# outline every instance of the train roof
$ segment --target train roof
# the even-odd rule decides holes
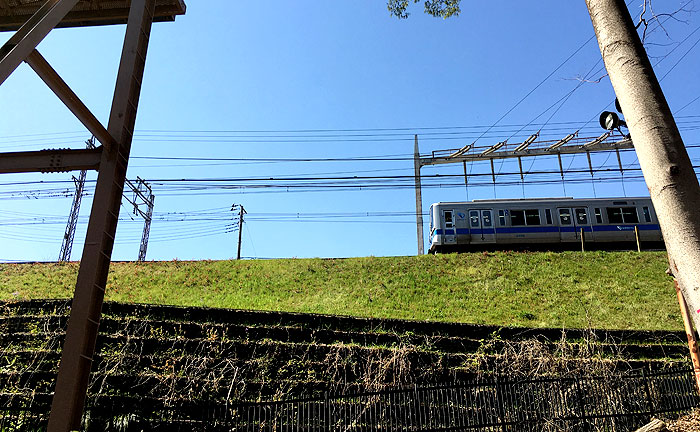
[[[626,202],[642,200],[649,201],[651,197],[619,197],[597,198],[584,198],[562,197],[553,197],[549,198],[525,198],[503,199],[490,199],[455,202],[437,202],[432,205],[453,205],[476,204],[494,204],[515,203],[519,204],[552,202],[561,203],[562,201],[573,202],[613,202],[622,201]]]

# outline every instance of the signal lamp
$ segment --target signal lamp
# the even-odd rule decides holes
[[[602,128],[609,131],[616,130],[620,130],[620,127],[627,127],[626,123],[622,120],[620,120],[619,116],[613,112],[605,111],[601,113],[599,119],[599,123]]]

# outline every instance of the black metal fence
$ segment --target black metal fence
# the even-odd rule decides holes
[[[692,370],[684,369],[647,374],[643,373],[592,377],[513,380],[497,377],[437,386],[418,386],[374,392],[272,402],[204,404],[192,403],[176,403],[127,397],[94,397],[89,400],[85,418],[85,430],[106,431],[331,431],[449,431],[468,430],[491,431],[628,431],[644,425],[653,415],[679,413],[700,405]],[[50,400],[11,397],[6,394],[0,402],[0,431],[41,430],[45,427]]]

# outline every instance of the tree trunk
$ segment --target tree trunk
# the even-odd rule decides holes
[[[670,268],[678,280],[685,298],[693,313],[693,319],[696,328],[700,328],[700,189],[697,178],[666,100],[623,0],[586,0],[588,8],[606,68],[624,114],[634,145],[659,221],[668,253]]]

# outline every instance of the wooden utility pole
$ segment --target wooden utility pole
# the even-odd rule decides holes
[[[696,328],[700,328],[700,214],[696,211],[700,206],[700,187],[678,129],[624,1],[620,0],[586,0],[587,5],[607,71],[625,117],[662,231],[668,254],[670,269],[678,281],[684,297],[692,313],[692,319]]]
[[[244,222],[243,218],[245,213],[246,213],[242,205],[240,205],[239,217],[238,230],[238,235],[237,256],[237,260],[240,260],[241,256],[242,231],[243,227],[243,222]]]

